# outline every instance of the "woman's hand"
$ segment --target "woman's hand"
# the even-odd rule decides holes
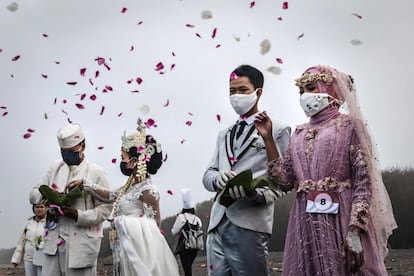
[[[354,273],[359,270],[359,269],[364,263],[364,258],[362,245],[360,237],[360,231],[361,231],[358,227],[352,226],[351,226],[348,231],[347,235],[344,242],[344,249],[346,254],[349,272]]]
[[[259,133],[263,138],[264,139],[268,138],[272,136],[272,122],[270,118],[267,114],[266,111],[260,112],[262,113],[257,114],[254,122],[255,126]]]

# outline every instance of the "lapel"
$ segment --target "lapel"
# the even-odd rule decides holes
[[[239,153],[236,157],[236,160],[238,160],[246,153],[249,148],[258,138],[258,132],[254,125],[249,129],[249,131],[247,135],[240,148]]]
[[[229,163],[230,167],[232,167],[235,163],[235,156],[233,148],[233,144],[237,127],[237,123],[230,128],[226,135],[225,140],[225,144],[227,159]]]
[[[237,123],[231,127],[227,133],[225,139],[225,144],[227,159],[229,163],[230,167],[233,167],[237,162],[248,150],[251,145],[257,140],[258,136],[258,132],[254,125],[250,127],[249,131],[240,148],[236,157],[233,148],[234,140],[237,127]]]

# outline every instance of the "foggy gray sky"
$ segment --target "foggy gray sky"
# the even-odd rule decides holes
[[[283,1],[262,0],[256,1],[234,0],[185,0],[119,1],[101,0],[79,1],[29,0],[17,1],[18,7],[14,12],[7,8],[13,1],[0,0],[0,91],[1,170],[0,217],[3,222],[0,248],[14,247],[25,219],[32,214],[27,195],[55,159],[60,157],[56,136],[56,131],[70,120],[82,124],[87,140],[86,157],[106,169],[112,188],[120,187],[126,180],[119,171],[120,138],[125,130],[129,133],[135,130],[137,117],[154,119],[157,126],[147,130],[161,143],[167,159],[153,180],[161,192],[161,214],[163,218],[173,215],[181,209],[181,187],[191,187],[195,203],[214,197],[202,187],[201,177],[212,155],[217,133],[238,119],[228,101],[228,78],[231,71],[240,64],[250,64],[262,70],[265,76],[264,92],[259,107],[269,112],[273,118],[287,123],[293,127],[307,120],[300,107],[294,81],[307,67],[317,64],[330,65],[354,76],[362,109],[378,145],[382,168],[413,166],[412,143],[413,94],[411,90],[414,41],[412,34],[414,2],[409,0],[394,1],[374,0],[304,0],[288,1],[288,9],[283,9]],[[260,45],[266,38],[271,44],[270,50],[262,55]],[[96,57],[104,57],[110,70],[96,62]],[[202,11],[211,11],[211,19],[202,19]],[[266,70],[275,66],[282,71],[277,75]],[[165,69],[155,70],[161,61]],[[145,106],[150,107],[147,114],[141,113]],[[31,137],[23,139],[30,128]],[[79,109],[75,104],[82,104],[85,108]],[[140,77],[143,83],[135,82]],[[87,70],[81,75],[82,67]]]

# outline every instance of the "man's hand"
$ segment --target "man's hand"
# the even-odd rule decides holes
[[[360,237],[360,229],[356,227],[352,226],[351,226],[348,232],[344,242],[344,249],[347,257],[348,267],[351,273],[354,273],[359,270],[360,267],[364,264],[364,260],[363,249]]]
[[[217,175],[215,184],[218,191],[219,190],[224,189],[230,179],[232,179],[237,173],[233,171],[229,170],[227,171],[222,171]]]
[[[83,179],[77,179],[79,180],[74,180],[66,184],[64,191],[67,192],[71,190],[77,186],[82,185],[83,183]]]
[[[229,188],[229,193],[230,197],[234,200],[241,200],[245,199],[249,200],[253,200],[256,198],[257,194],[258,193],[254,190],[249,194],[246,193],[243,187],[244,186],[238,185],[231,188]]]
[[[63,213],[64,211],[64,216],[74,219],[76,222],[78,218],[78,212],[76,208],[71,207],[67,206],[63,206],[62,209]]]

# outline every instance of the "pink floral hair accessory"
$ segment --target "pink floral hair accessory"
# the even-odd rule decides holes
[[[234,80],[240,78],[234,71],[230,74],[230,80]]]

